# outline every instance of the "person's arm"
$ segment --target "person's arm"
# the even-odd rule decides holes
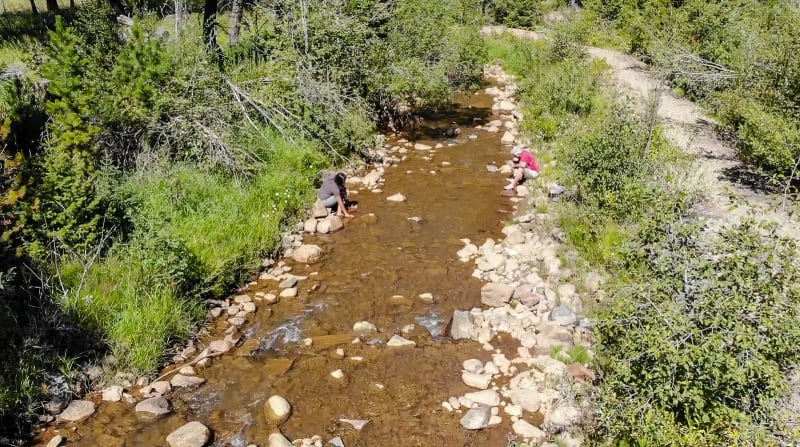
[[[338,210],[337,215],[342,215],[345,217],[353,217],[348,212],[346,208],[341,195],[337,195]]]

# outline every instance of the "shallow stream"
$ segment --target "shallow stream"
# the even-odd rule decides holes
[[[319,435],[326,441],[339,435],[346,446],[506,446],[509,428],[504,425],[472,433],[459,426],[460,415],[443,410],[441,403],[468,390],[461,380],[461,361],[484,354],[476,342],[454,343],[442,335],[453,310],[479,306],[481,282],[471,277],[473,264],[460,262],[456,255],[466,237],[479,244],[489,237],[498,239],[503,221],[510,218],[511,202],[500,194],[504,185],[501,174],[487,174],[486,164],[502,164],[508,151],[500,143],[500,134],[472,129],[497,117],[491,113],[492,98],[482,93],[460,97],[453,109],[424,112],[422,126],[416,134],[387,137],[387,144],[396,145],[399,138],[410,138],[427,145],[446,144],[444,148],[428,150],[407,149],[407,159],[386,169],[382,194],[354,188],[350,198],[358,201],[357,217],[345,223],[345,229],[328,235],[305,236],[304,243],[321,245],[325,256],[312,266],[287,261],[294,275],[309,276],[300,283],[300,295],[269,306],[261,303],[242,330],[243,339],[259,339],[259,351],[250,357],[238,356],[233,350],[197,373],[208,381],[197,389],[172,391],[173,413],[159,419],[142,419],[127,402],[100,404],[97,413],[73,431],[61,429],[70,446],[137,447],[166,446],[165,436],[188,421],[199,420],[214,431],[212,446],[266,446],[269,433],[276,429],[264,418],[263,405],[272,394],[282,395],[293,405],[292,417],[279,428],[290,439]],[[358,344],[351,344],[353,323],[364,320],[374,323],[380,331]],[[386,348],[383,343],[411,323],[415,328],[403,336],[418,343],[415,348]],[[247,292],[278,292],[276,281],[263,281]],[[341,422],[340,418],[370,420],[360,432]],[[454,139],[442,135],[453,121],[463,131]],[[210,330],[218,339],[227,325],[219,319]],[[388,202],[385,197],[399,192],[408,197],[403,203]],[[432,305],[417,298],[421,293],[432,293],[436,300]],[[275,359],[287,359],[288,371],[282,372]],[[329,374],[341,368],[345,379],[335,380]],[[301,341],[309,336],[315,342],[309,347]],[[344,359],[335,354],[336,348],[344,348]]]

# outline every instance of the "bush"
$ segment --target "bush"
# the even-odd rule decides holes
[[[786,390],[785,370],[800,359],[800,353],[791,341],[800,334],[798,272],[794,245],[788,241],[764,236],[747,225],[724,231],[717,241],[703,241],[696,227],[672,225],[659,241],[636,248],[642,267],[631,271],[633,279],[612,286],[607,304],[601,307],[597,315],[602,386],[600,396],[600,427],[608,438],[640,445],[770,445],[776,433],[766,428],[774,411],[768,404]]]

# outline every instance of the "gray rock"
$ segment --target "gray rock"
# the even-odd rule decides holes
[[[87,418],[95,412],[95,405],[93,402],[84,400],[73,400],[59,415],[59,419],[69,422],[77,422]]]
[[[486,171],[490,173],[494,173],[498,170],[497,166],[493,165],[486,165]]]
[[[353,331],[361,334],[368,333],[377,333],[377,327],[373,324],[367,321],[361,321],[356,323],[355,323],[353,327]]]
[[[477,359],[467,359],[462,364],[464,370],[471,373],[477,374],[484,368],[483,362]]]
[[[546,435],[543,431],[531,424],[524,420],[520,419],[512,424],[512,428],[515,433],[520,436],[526,439],[532,440],[534,442],[540,442],[545,439]]]
[[[474,388],[482,389],[486,389],[488,388],[492,378],[492,374],[478,374],[466,372],[462,372],[462,381],[467,385]]]
[[[308,219],[304,222],[303,229],[304,232],[309,233],[314,233],[316,232],[317,224],[317,219],[312,217],[313,218]]]
[[[223,339],[224,340],[215,340],[209,343],[208,349],[210,353],[225,353],[229,351],[233,348],[233,344],[228,341]]]
[[[513,295],[514,289],[506,284],[498,283],[488,283],[481,288],[481,302],[488,306],[497,307],[501,307],[510,301]]]
[[[298,294],[298,288],[296,287],[291,287],[285,289],[280,292],[279,296],[285,298],[289,298],[296,297]]]
[[[571,405],[562,405],[549,412],[545,415],[543,426],[552,431],[560,431],[576,425],[581,421],[581,413],[577,408]]]
[[[452,322],[450,328],[450,335],[453,340],[470,339],[473,329],[473,319],[471,313],[468,311],[455,310],[453,314]]]
[[[194,376],[188,376],[180,374],[176,374],[170,381],[170,382],[173,387],[184,388],[197,386],[203,384],[205,381],[205,379],[200,377]]]
[[[541,406],[541,400],[537,391],[530,389],[523,389],[517,388],[511,390],[509,394],[512,403],[519,406],[524,410],[533,413],[539,410]]]
[[[298,282],[297,278],[293,276],[289,276],[291,277],[285,279],[279,283],[278,287],[282,289],[291,288],[296,286]]]
[[[292,258],[297,262],[304,263],[313,263],[318,261],[322,254],[322,249],[316,245],[312,245],[304,244],[294,250],[292,254]]]
[[[158,416],[166,414],[171,411],[169,401],[163,397],[156,397],[144,400],[138,403],[135,408],[135,411],[139,413],[145,413],[151,415]]]
[[[170,447],[203,447],[209,441],[211,433],[207,427],[198,421],[192,421],[182,426],[168,435],[166,440]]]
[[[550,321],[554,321],[562,326],[570,326],[575,324],[577,320],[575,313],[566,305],[560,305],[553,309],[550,314],[549,319]]]
[[[479,430],[487,427],[492,416],[490,407],[486,406],[478,406],[471,409],[461,418],[460,423],[463,428],[473,430]]]
[[[341,218],[335,215],[331,215],[318,222],[317,227],[317,232],[324,234],[330,233],[341,229],[344,227],[343,222]]]
[[[110,402],[118,402],[122,400],[122,396],[124,391],[122,386],[115,385],[107,388],[102,391],[102,400]]]
[[[338,437],[332,438],[332,439],[328,441],[328,443],[335,446],[336,447],[345,447],[345,445],[341,438],[341,437],[336,436]]]
[[[325,218],[328,214],[328,210],[322,203],[318,198],[314,204],[311,211],[313,218]]]

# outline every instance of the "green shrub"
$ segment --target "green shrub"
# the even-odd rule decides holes
[[[600,308],[597,317],[602,384],[598,425],[608,438],[640,445],[772,445],[776,438],[763,426],[773,417],[770,402],[786,390],[785,369],[800,360],[800,353],[791,341],[800,334],[799,280],[794,245],[787,241],[765,236],[746,225],[724,231],[717,241],[704,241],[695,227],[675,225],[667,228],[660,241],[635,249],[642,252],[640,268],[632,270],[633,279],[611,286],[608,302]]]

